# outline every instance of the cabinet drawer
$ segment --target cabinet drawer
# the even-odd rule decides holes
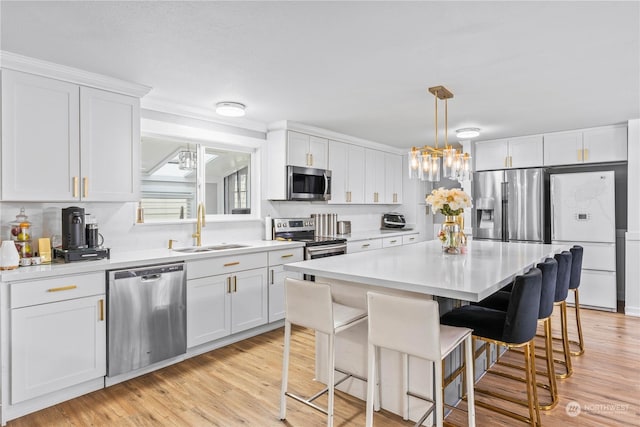
[[[395,236],[393,237],[387,237],[382,239],[382,247],[385,248],[389,247],[402,245],[403,240],[402,236]]]
[[[372,239],[368,240],[359,241],[351,242],[347,242],[347,253],[353,253],[370,250],[382,248],[382,239]]]
[[[268,252],[268,262],[269,266],[284,264],[294,262],[303,261],[303,248],[293,248],[291,249],[286,249],[271,251]]]
[[[584,248],[583,255],[583,263],[582,265],[583,269],[599,270],[612,271],[616,271],[616,252],[615,243],[593,243],[582,242],[576,243]]]
[[[419,241],[418,236],[419,238],[419,234],[413,234],[409,235],[403,235],[402,238],[402,243],[403,245],[416,243]]]
[[[12,282],[10,289],[11,308],[15,308],[78,298],[105,293],[105,272],[65,276],[48,279],[35,280],[31,281]]]
[[[264,267],[267,267],[267,252],[250,254],[231,255],[220,257],[214,257],[206,259],[194,261],[187,262],[187,279],[230,273],[245,270]]]

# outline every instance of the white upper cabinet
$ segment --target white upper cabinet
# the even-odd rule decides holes
[[[35,200],[50,201],[74,200],[74,185],[80,177],[79,162],[79,86],[43,77],[3,69],[2,74],[2,199],[25,201]]]
[[[544,166],[623,161],[627,161],[627,128],[625,124],[575,131],[544,134]]]
[[[329,159],[328,166],[332,173],[332,197],[329,203],[337,204],[354,203],[360,204],[364,203],[365,148],[358,146],[331,140],[329,142]]]
[[[390,204],[402,204],[402,188],[403,174],[406,168],[403,167],[403,156],[390,153],[386,153],[385,156],[385,203]]]
[[[475,159],[476,171],[489,170],[530,167],[541,166],[543,161],[543,140],[542,135],[531,136],[485,141],[476,143],[475,148]]]
[[[384,204],[386,199],[385,196],[385,164],[386,160],[385,155],[387,153],[377,150],[369,149],[365,149],[365,203],[370,204]]]
[[[10,70],[2,70],[2,200],[31,201],[131,201],[138,199],[140,124],[138,98],[80,86],[53,79]]]
[[[138,199],[139,193],[140,105],[138,98],[90,88],[80,87],[80,130],[81,152],[82,198],[87,201],[134,201]]]
[[[288,140],[287,149],[288,165],[321,169],[327,169],[328,140],[327,139],[301,133],[292,131],[288,131]]]
[[[586,130],[583,133],[583,146],[584,152],[583,159],[585,163],[623,161],[627,160],[627,125],[621,125],[619,126],[612,126]]]

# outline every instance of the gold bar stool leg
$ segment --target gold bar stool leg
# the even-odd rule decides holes
[[[560,374],[556,374],[556,377],[562,379],[567,378],[572,375],[573,371],[571,361],[571,354],[569,346],[568,334],[567,329],[567,316],[566,301],[563,301],[559,304],[560,308],[561,331],[562,337],[562,342],[564,357],[564,365],[566,369],[565,373]]]
[[[558,394],[555,370],[553,358],[553,345],[551,323],[550,317],[544,320],[545,338],[545,346],[547,369],[547,374],[549,381],[549,390],[551,397],[550,404],[540,405],[540,409],[545,410],[551,410],[558,404]]]
[[[575,313],[577,328],[578,338],[578,342],[572,340],[571,342],[579,346],[579,351],[571,351],[571,355],[578,356],[584,354],[584,343],[581,323],[580,312],[579,293],[579,289],[572,289],[574,292],[575,309]]]

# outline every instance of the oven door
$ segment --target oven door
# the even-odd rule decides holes
[[[347,247],[346,243],[338,243],[340,244],[323,245],[313,246],[309,246],[305,247],[304,255],[304,259],[307,260],[333,256],[342,255],[347,253]],[[305,274],[303,278],[305,280],[311,281],[315,281],[315,276]]]
[[[331,171],[320,169],[308,168],[293,166],[287,166],[287,200],[309,201],[314,200],[326,201],[331,199]]]
[[[313,246],[309,246],[305,247],[305,260],[315,259],[320,258],[333,256],[346,254],[347,247],[346,243],[342,243],[338,244],[326,245]]]

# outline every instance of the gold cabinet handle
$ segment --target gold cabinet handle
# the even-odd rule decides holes
[[[87,177],[83,177],[83,198],[87,198],[88,196],[88,179]]]
[[[234,275],[233,278],[234,287],[233,291],[236,292],[237,292],[237,276]]]
[[[512,156],[509,156],[509,167],[513,167],[512,162]]]
[[[281,255],[281,258],[288,258],[293,256],[293,254],[284,254],[286,255]]]
[[[104,321],[104,301],[105,300],[101,299],[99,301],[99,319],[100,321]]]
[[[231,278],[230,276],[226,278],[227,286],[227,293],[231,293]]]
[[[589,159],[589,149],[583,149],[583,161],[588,161]]]
[[[274,271],[272,268],[270,271],[270,284],[273,285],[274,283]]]
[[[241,264],[240,263],[239,261],[235,261],[235,262],[226,263],[222,266],[227,267],[237,265]]]
[[[313,155],[311,152],[310,157],[310,166],[313,166]]]
[[[508,156],[505,156],[504,161],[504,167],[508,167]]]
[[[391,244],[396,243],[397,243],[397,240],[391,240],[390,243],[393,243]]]
[[[72,185],[73,187],[72,192],[72,196],[73,198],[77,198],[78,196],[79,186],[78,188],[79,182],[77,175],[72,178]]]
[[[363,244],[362,247],[363,248],[369,247],[371,245],[369,244]]]
[[[580,149],[578,150],[577,151],[577,160],[579,161],[583,161],[583,151],[584,150]]]
[[[46,291],[48,292],[56,292],[70,290],[75,289],[78,287],[75,285],[67,285],[69,286],[64,286],[55,288],[51,288]]]

